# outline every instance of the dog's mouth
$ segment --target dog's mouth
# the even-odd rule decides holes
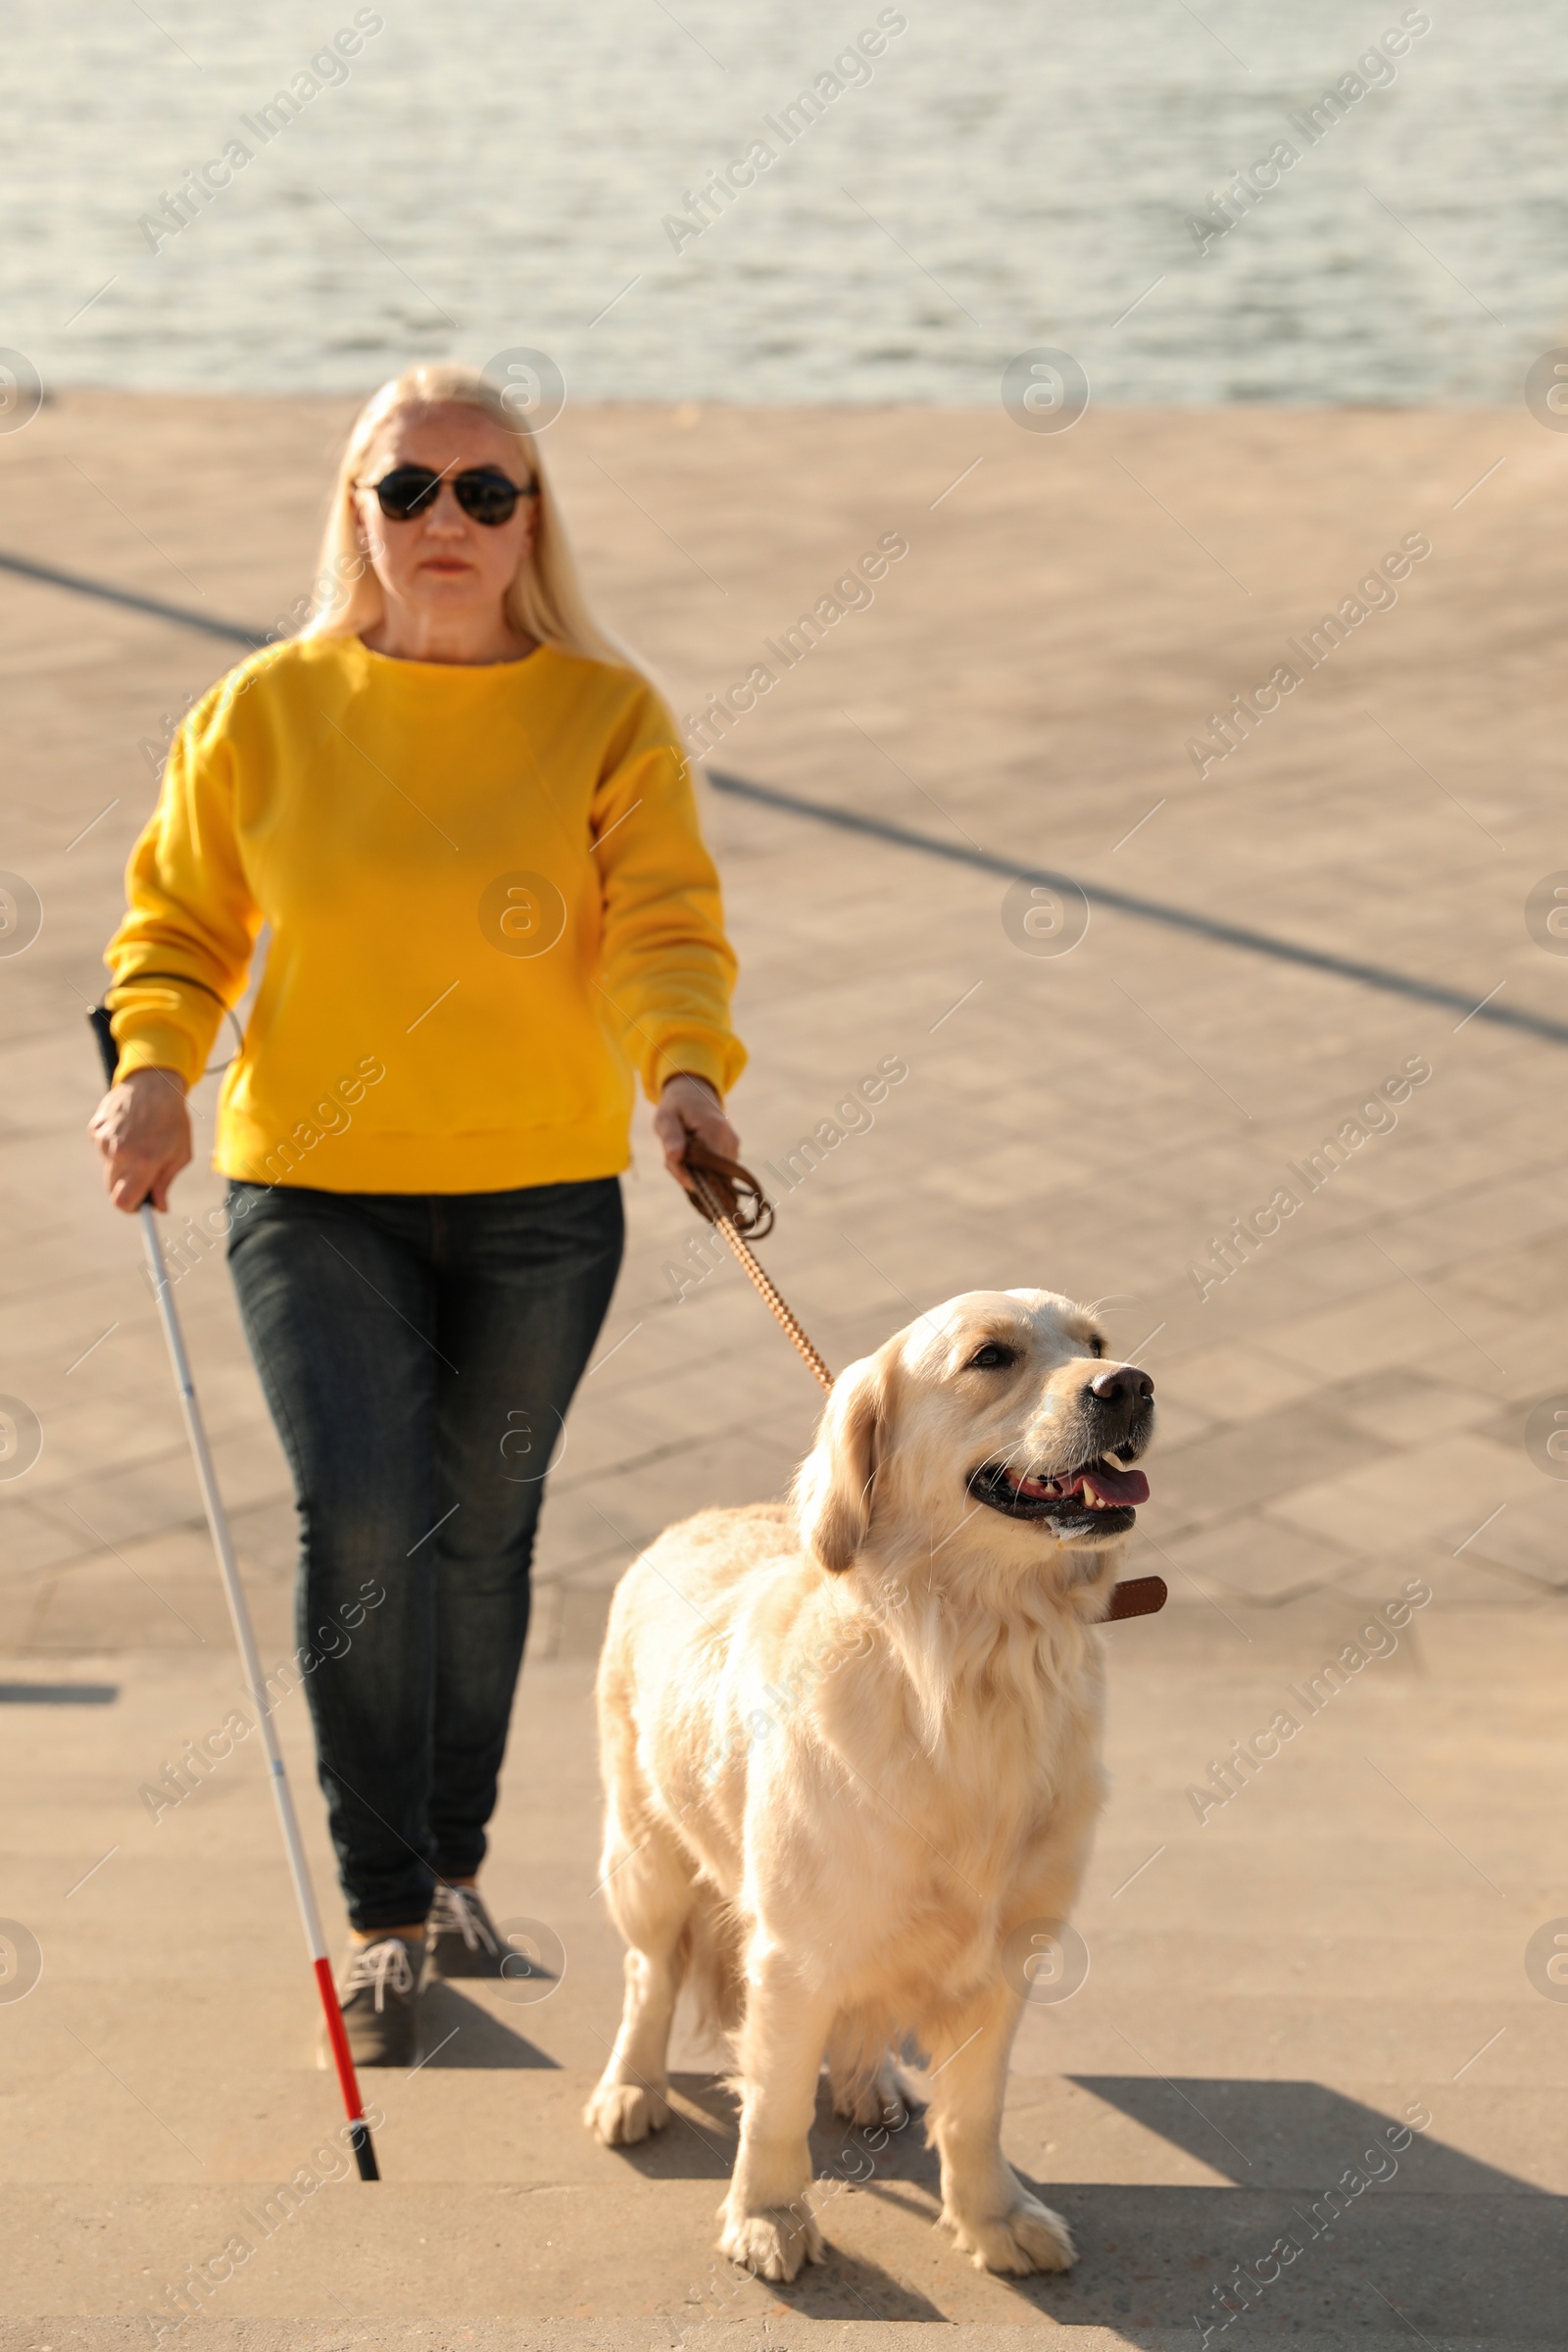
[[[1001,1462],[987,1463],[972,1474],[967,1486],[976,1499],[1012,1518],[1047,1521],[1059,1538],[1076,1541],[1086,1537],[1102,1543],[1129,1531],[1136,1522],[1136,1507],[1149,1499],[1150,1489],[1146,1474],[1102,1455],[1074,1470],[1048,1477],[1022,1473]]]

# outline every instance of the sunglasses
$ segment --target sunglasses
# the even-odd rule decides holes
[[[360,486],[372,488],[384,516],[400,523],[433,508],[442,480],[449,480],[463,512],[485,527],[498,527],[512,520],[519,499],[538,496],[537,484],[516,485],[499,471],[476,467],[454,475],[440,474],[426,466],[411,464],[394,467],[376,483]]]

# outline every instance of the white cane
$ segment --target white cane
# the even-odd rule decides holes
[[[187,1435],[247,1689],[262,1729],[270,1778],[300,1916],[321,2002],[361,2179],[378,2180],[378,2167],[362,2101],[286,1770],[274,1730],[249,1612],[162,1250],[154,1209],[149,1199],[138,1207],[147,1267],[162,1323]],[[108,1008],[99,1004],[88,1016],[102,1055],[107,1085],[113,1086],[119,1057]]]

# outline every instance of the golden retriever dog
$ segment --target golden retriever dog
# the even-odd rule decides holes
[[[919,1319],[837,1379],[790,1502],[707,1512],[662,1534],[615,1590],[597,1685],[607,1813],[602,1881],[626,1950],[624,2020],[584,2120],[607,2145],[636,2142],[668,2121],[666,2044],[683,1978],[733,2032],[742,2108],[738,2157],[721,2214],[720,2249],[769,2279],[790,2279],[824,2244],[808,2202],[810,2127],[824,2055],[837,2113],[862,2125],[901,2115],[892,2055],[907,2036],[931,2065],[927,2132],[941,2158],[942,2221],[980,2269],[1059,2272],[1075,2259],[1066,2224],[1026,2190],[1000,2151],[1001,2114],[1033,1936],[1070,1916],[1104,1793],[1101,1637],[1121,1544],[1149,1489],[1138,1469],[1154,1421],[1150,1375],[1112,1359],[1092,1312],[1054,1293],[967,1293]]]

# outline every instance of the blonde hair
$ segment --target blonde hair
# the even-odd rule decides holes
[[[452,362],[417,365],[380,386],[362,409],[350,432],[333,489],[309,616],[299,633],[304,637],[334,638],[360,634],[381,618],[384,595],[362,543],[354,494],[368,452],[380,427],[399,411],[453,405],[478,410],[516,444],[515,461],[523,478],[538,490],[531,555],[523,560],[505,597],[505,610],[514,626],[546,645],[578,657],[647,672],[645,663],[594,620],[585,598],[561,514],[544,469],[536,438],[506,406],[501,393],[476,371]]]

